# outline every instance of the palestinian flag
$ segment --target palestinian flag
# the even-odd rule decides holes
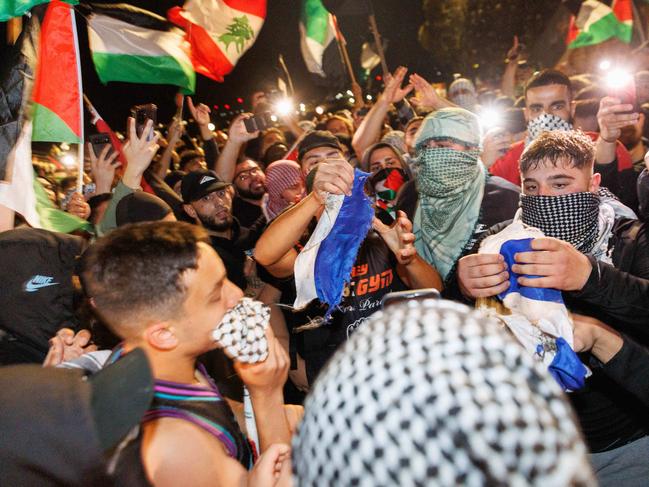
[[[71,6],[58,0],[54,0],[49,5],[41,29],[38,60],[32,97],[32,118],[33,122],[32,141],[59,142],[79,144],[83,137],[83,109],[80,62],[74,10]]]
[[[301,18],[299,26],[301,37],[301,51],[308,70],[325,78],[324,60],[325,52],[328,48],[337,49],[334,43],[335,37],[335,32],[332,22],[331,15],[323,5],[321,0],[302,0]]]
[[[615,37],[626,43],[631,43],[633,25],[632,0],[614,0],[610,7],[597,0],[586,0],[582,4],[577,16],[572,17],[568,34],[567,43],[569,49],[594,45],[598,44]]]
[[[48,2],[50,0],[0,0],[0,22],[4,22],[14,17],[19,17],[27,13],[35,6]],[[77,4],[79,0],[62,0],[69,4]]]
[[[31,96],[32,88],[31,80],[36,69],[39,45],[39,32],[41,28],[40,15],[34,14],[24,28],[20,38],[7,60],[12,63],[11,68],[0,81],[0,85],[3,89],[3,97],[10,102],[22,100],[22,104],[17,106],[14,113],[18,114],[16,120],[7,125],[15,129],[6,133],[2,144],[8,151],[6,158],[6,181],[0,182],[0,204],[20,214],[32,227],[67,233],[80,229],[90,230],[92,226],[88,222],[54,207],[47,197],[46,193],[34,175],[31,150],[32,134],[32,122],[28,117],[27,106]]]
[[[195,74],[192,63],[184,46],[183,32],[175,27],[164,18],[153,13],[127,4],[93,4],[88,19],[88,31],[90,48],[96,71],[102,83],[113,81],[153,84],[167,84],[179,86],[187,93],[193,93],[195,89]]]
[[[187,39],[191,46],[191,58],[195,71],[219,82],[232,71],[238,60],[254,43],[266,17],[266,0],[187,0],[182,7],[174,7],[169,10],[167,16],[174,23],[185,29]]]

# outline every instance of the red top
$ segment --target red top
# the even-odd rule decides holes
[[[498,159],[489,169],[490,174],[501,177],[519,186],[521,185],[519,166],[519,161],[525,147],[523,140],[512,145],[507,153]],[[620,171],[631,168],[632,164],[631,156],[624,146],[617,140],[616,147],[617,170]],[[599,134],[594,132],[584,132],[594,141],[598,140]]]

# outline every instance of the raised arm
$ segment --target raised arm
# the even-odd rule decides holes
[[[259,137],[259,130],[251,133],[247,132],[244,121],[252,115],[250,114],[239,114],[231,123],[228,134],[228,139],[218,158],[215,170],[218,176],[223,180],[227,182],[232,182],[234,178],[235,168],[244,145],[249,141]]]
[[[294,207],[283,213],[272,222],[259,239],[255,248],[255,259],[276,277],[287,277],[293,274],[293,268],[297,254],[294,247],[301,237],[311,221],[324,207],[324,201],[327,193],[336,194],[349,194],[353,183],[354,175],[353,169],[347,161],[340,159],[331,159],[319,163],[314,181],[314,189],[310,194]]]
[[[413,88],[412,84],[409,84],[402,89],[401,86],[408,70],[404,67],[398,67],[394,74],[387,77],[384,91],[378,98],[377,102],[373,105],[353,136],[352,145],[358,158],[361,159],[364,152],[368,147],[379,140],[384,120],[392,104],[402,100]]]

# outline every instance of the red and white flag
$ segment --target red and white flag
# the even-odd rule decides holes
[[[190,55],[195,71],[217,81],[223,81],[224,76],[230,73],[238,60],[254,43],[266,17],[266,0],[187,0],[182,7],[174,7],[168,11],[167,15],[170,21],[183,28],[191,47]]]

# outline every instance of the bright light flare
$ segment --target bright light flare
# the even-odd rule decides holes
[[[210,122],[209,124],[208,122],[208,128],[210,131],[214,131],[216,127],[215,124],[214,124]]]
[[[278,115],[283,116],[287,115],[294,110],[294,105],[292,101],[288,98],[283,98],[276,102],[274,107],[275,111]]]
[[[306,105],[304,103],[300,103],[299,106],[300,113],[301,112],[305,112],[306,110]]]
[[[485,108],[480,114],[479,118],[483,129],[487,129],[495,127],[500,125],[503,121],[503,115],[501,111],[495,108],[491,107],[492,108]]]
[[[65,155],[61,158],[61,160],[62,164],[69,168],[77,166],[76,165],[76,158],[73,156],[69,154]]]
[[[619,89],[629,85],[633,80],[633,75],[629,72],[622,69],[615,69],[606,74],[605,78],[605,82],[608,87],[612,89]]]
[[[315,108],[315,112],[319,115],[322,115],[324,112],[324,108],[322,106],[318,106]]]
[[[603,71],[606,71],[610,69],[612,65],[611,61],[607,59],[603,60],[599,63],[599,69]]]

